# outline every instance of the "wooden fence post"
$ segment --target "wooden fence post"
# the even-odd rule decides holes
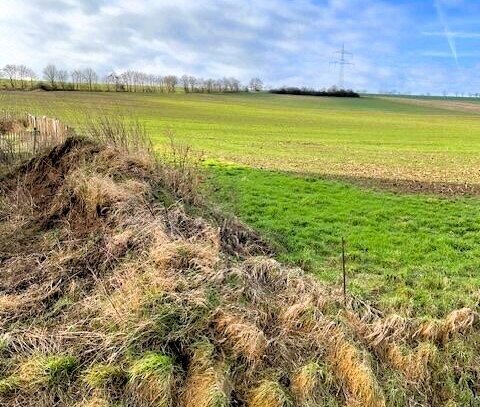
[[[57,119],[44,116],[35,116],[26,112],[24,116],[18,116],[19,119],[25,120],[24,124],[27,127],[21,130],[4,134],[0,139],[0,160],[4,160],[13,163],[20,160],[28,159],[46,149],[54,146],[63,142],[68,131],[68,127]],[[8,113],[0,111],[0,116],[3,115],[9,118]]]
[[[35,127],[33,130],[33,154],[35,155],[37,152],[37,146],[38,142],[37,137],[37,130]]]

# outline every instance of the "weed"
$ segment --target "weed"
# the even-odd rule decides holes
[[[0,395],[3,396],[7,396],[15,391],[20,388],[20,380],[15,376],[10,376],[10,377],[3,379],[0,380]]]
[[[110,364],[96,364],[91,367],[85,372],[84,379],[87,384],[93,389],[107,389],[126,383],[127,375],[124,369],[119,366],[114,365]]]
[[[143,406],[149,406],[153,405],[161,407],[168,407],[172,405],[173,392],[175,384],[175,367],[172,358],[164,354],[152,353],[148,353],[139,359],[135,360],[129,369],[129,388],[136,405]]]
[[[72,375],[77,367],[77,362],[76,358],[72,356],[54,355],[50,356],[38,355],[33,355],[19,366],[17,376],[22,387],[33,389],[40,389],[44,387],[55,388],[68,386]]]

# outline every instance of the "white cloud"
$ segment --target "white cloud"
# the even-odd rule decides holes
[[[206,77],[236,76],[244,82],[254,75],[262,77],[267,83],[274,85],[290,84],[322,87],[331,85],[336,82],[338,74],[329,63],[343,42],[354,55],[355,65],[347,67],[346,84],[352,87],[376,89],[387,86],[397,87],[404,83],[405,70],[395,67],[402,49],[402,44],[408,37],[410,15],[404,7],[382,0],[201,0],[136,0],[0,0],[0,50],[0,66],[9,63],[22,63],[32,66],[39,74],[45,64],[52,63],[67,69],[91,66],[103,75],[111,70],[140,69],[150,72],[179,74],[188,73]]]
[[[461,32],[451,31],[450,34],[453,38],[468,39],[473,39],[480,38],[480,32]],[[421,34],[428,36],[442,36],[442,37],[446,34],[443,32],[424,32]]]
[[[438,17],[441,24],[443,28],[445,37],[451,51],[452,56],[456,64],[459,68],[459,62],[456,45],[455,38],[452,34],[448,25],[445,14],[443,8],[443,2],[440,0],[436,0],[435,5],[437,12]]]

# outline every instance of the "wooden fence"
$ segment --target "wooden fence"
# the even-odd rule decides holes
[[[12,115],[8,113],[4,113],[0,115],[0,121],[3,125],[3,130],[0,126],[0,164],[11,165],[31,158],[37,154],[47,150],[63,142],[73,132],[70,128],[57,119],[44,116],[40,117],[32,115],[28,113],[20,115]]]
[[[71,134],[71,129],[57,119],[44,116],[40,117],[35,116],[27,113],[26,116],[28,127],[36,130],[39,135],[49,138],[53,141],[57,140],[64,141],[70,132]]]

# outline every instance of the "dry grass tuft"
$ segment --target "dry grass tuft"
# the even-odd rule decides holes
[[[252,392],[248,403],[248,407],[288,407],[293,406],[293,402],[288,394],[277,381],[264,380]]]
[[[325,366],[322,366],[316,362],[309,362],[300,368],[293,376],[291,384],[291,390],[297,405],[308,407],[320,405],[320,400],[324,400],[328,398],[330,392],[334,386],[332,375],[326,370]]]
[[[28,392],[33,392],[45,389],[50,389],[55,391],[61,389],[66,389],[70,385],[74,371],[77,367],[77,362],[75,358],[71,356],[65,356],[55,355],[51,356],[37,355],[31,355],[28,359],[21,363],[13,377],[17,380],[21,389]]]
[[[189,272],[187,271],[208,272],[214,268],[219,259],[218,254],[218,249],[207,243],[193,243],[182,241],[175,241],[168,244],[164,244],[158,249],[154,246],[152,249],[152,258],[160,269],[169,269],[175,271]]]
[[[329,352],[328,358],[333,372],[343,385],[346,392],[347,405],[352,406],[375,407],[381,407],[385,406],[385,400],[379,385],[373,372],[362,355],[356,347],[345,339],[341,335],[333,339],[334,343]]]
[[[166,355],[155,353],[150,353],[133,362],[129,370],[129,382],[128,386],[134,405],[141,407],[157,406],[160,407],[172,407],[173,393],[175,386],[175,368],[172,358]]]
[[[285,329],[295,331],[313,330],[321,314],[319,310],[312,301],[311,296],[301,301],[290,306],[285,309],[285,311],[281,314],[280,319]]]
[[[111,208],[117,203],[137,199],[139,195],[143,197],[148,188],[146,184],[138,181],[128,180],[122,183],[115,182],[111,177],[96,175],[89,175],[82,172],[73,171],[66,181],[66,188],[71,191],[71,199],[76,201],[76,204],[81,205],[84,209],[86,216],[93,218],[104,215]]]
[[[175,140],[173,132],[167,131],[166,136],[169,141],[168,147],[162,154],[162,160],[158,162],[158,167],[163,185],[172,192],[184,202],[193,205],[199,205],[202,201],[199,191],[202,177],[202,164],[203,158],[202,154],[193,151],[190,146],[180,143]]]
[[[20,388],[21,383],[18,377],[14,376],[10,376],[8,377],[0,380],[0,395],[3,396],[9,396]]]
[[[75,405],[74,407],[113,407],[113,405],[105,398],[101,396],[94,396],[86,400],[83,400],[76,404]]]
[[[84,379],[87,384],[94,390],[111,391],[112,388],[121,387],[125,384],[127,377],[125,370],[122,367],[110,364],[96,364],[91,367],[85,372]]]
[[[143,153],[147,155],[153,150],[151,141],[147,134],[145,128],[140,122],[120,116],[104,115],[100,116],[91,116],[82,129],[82,133],[91,139],[103,145],[110,145],[132,154]]]
[[[365,333],[365,339],[374,347],[400,338],[405,335],[409,328],[409,324],[407,319],[397,314],[392,314],[381,320],[379,320],[370,328],[368,333]],[[352,313],[349,317],[356,318]]]
[[[212,345],[207,343],[202,343],[197,345],[187,373],[187,378],[183,390],[182,401],[181,405],[185,407],[195,406],[198,407],[225,407],[229,406],[229,395],[230,391],[227,376],[227,369],[225,365],[221,363],[213,361],[212,358],[215,351]]]
[[[403,349],[397,344],[391,344],[387,346],[384,351],[386,360],[389,362],[392,367],[400,371],[409,381],[418,382],[426,379],[429,373],[428,366],[433,357],[437,354],[437,350],[434,345],[427,343],[421,343],[415,351]]]
[[[479,320],[479,314],[470,308],[462,308],[464,309],[455,310],[448,315],[445,319],[429,321],[422,324],[413,335],[414,338],[418,337],[424,340],[429,340],[442,343],[446,342],[453,336],[459,333],[464,333],[471,329]]]
[[[13,133],[21,131],[27,129],[28,123],[23,115],[15,114],[9,113],[11,112],[0,111],[0,134]]]
[[[262,361],[268,344],[267,340],[263,331],[253,324],[245,321],[243,317],[234,314],[221,311],[215,318],[215,322],[217,329],[222,336],[228,340],[235,354],[241,356],[254,367]]]

